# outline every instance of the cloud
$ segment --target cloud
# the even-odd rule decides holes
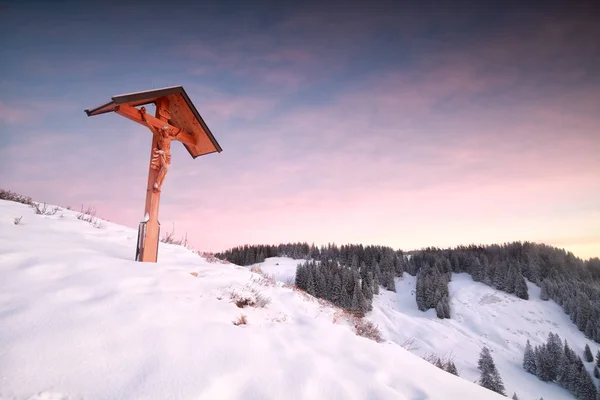
[[[49,98],[46,100],[41,99],[33,100],[0,100],[0,121],[9,124],[25,124],[30,125],[36,123],[40,123],[45,118],[54,113],[66,112],[77,106],[72,102]]]
[[[0,120],[7,123],[14,124],[21,122],[26,121],[33,115],[31,109],[21,106],[8,105],[3,102],[0,102]]]

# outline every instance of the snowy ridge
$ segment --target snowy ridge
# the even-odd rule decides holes
[[[265,284],[249,269],[230,264],[210,263],[193,252],[179,246],[161,244],[158,264],[142,264],[133,261],[137,231],[108,222],[97,228],[75,217],[77,213],[61,209],[54,215],[36,215],[32,208],[19,203],[0,201],[0,399],[329,399],[498,399],[502,397],[465,380],[444,372],[393,343],[378,343],[356,336],[348,323],[333,321],[335,310],[280,284]],[[249,296],[256,290],[271,301],[265,308],[238,308],[230,299],[231,291]],[[232,324],[243,312],[247,317],[248,324],[237,326]],[[265,266],[266,272],[284,268]],[[13,219],[23,217],[17,225]]]

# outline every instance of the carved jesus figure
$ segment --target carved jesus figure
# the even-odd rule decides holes
[[[180,131],[179,129],[171,128],[165,125],[160,129],[150,128],[157,137],[157,146],[153,149],[153,153],[150,166],[153,169],[158,171],[158,175],[153,187],[154,191],[160,192],[171,161],[171,141],[176,138]]]

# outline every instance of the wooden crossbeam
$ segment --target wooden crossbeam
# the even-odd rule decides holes
[[[197,144],[195,136],[189,134],[182,129],[174,126],[170,124],[127,104],[123,104],[115,107],[115,112],[120,115],[131,120],[147,127],[149,125],[159,130],[166,126],[168,128],[181,131],[173,139],[189,145],[195,146]]]

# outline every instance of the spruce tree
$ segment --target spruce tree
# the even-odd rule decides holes
[[[452,361],[448,361],[445,367],[445,369],[447,372],[457,376],[459,376],[458,371],[455,365]]]
[[[345,309],[349,309],[351,306],[352,302],[352,298],[348,292],[346,287],[343,284],[342,287],[340,298],[340,307]]]
[[[315,278],[315,292],[317,297],[322,298],[327,298],[328,296],[327,290],[327,286],[324,273],[323,274],[322,268],[320,268],[314,267],[316,268],[316,272],[314,276]]]
[[[596,364],[599,368],[600,366],[600,351],[599,349],[596,355]]]
[[[306,291],[307,285],[307,273],[305,264],[298,264],[296,270],[295,283],[296,287],[297,287],[305,291]]]
[[[595,400],[597,393],[596,387],[592,379],[586,369],[582,368],[579,374],[578,385],[575,394],[578,399],[585,400]]]
[[[594,339],[595,333],[594,323],[591,319],[587,321],[585,331],[584,329],[584,333],[587,338]]]
[[[535,357],[533,349],[529,340],[527,340],[525,348],[524,356],[523,365],[524,370],[529,373],[534,374],[536,373],[536,370]]]
[[[517,273],[516,269],[512,266],[511,265],[505,277],[504,282],[504,290],[508,293],[513,294],[515,293],[515,289],[517,278]]]
[[[547,292],[547,282],[545,279],[543,282],[542,280],[541,286],[540,299],[544,301],[550,300]]]
[[[342,287],[340,275],[336,273],[333,282],[332,293],[331,298],[332,296],[332,302],[337,305],[341,305],[341,295]]]
[[[594,359],[590,348],[588,344],[585,345],[584,354],[584,358],[586,362],[592,362]]]
[[[436,306],[435,311],[436,309],[436,314],[438,318],[443,319],[445,318],[445,313],[444,306],[442,300],[440,300]]]
[[[597,365],[594,365],[593,373],[594,377],[599,378],[600,378],[600,372]]]
[[[515,295],[519,298],[526,300],[530,299],[529,298],[528,293],[528,288],[524,277],[520,274],[519,274],[516,279],[515,284]]]
[[[379,280],[378,275],[374,275],[373,280],[373,294],[375,295],[379,295],[380,291],[380,284]]]
[[[363,294],[358,278],[355,278],[355,281],[351,307],[352,310],[357,311],[361,313],[365,313],[368,307]]]
[[[479,383],[481,386],[500,394],[505,395],[505,389],[502,380],[493,360],[489,349],[484,346],[480,354],[480,357],[478,361],[478,367],[481,372]]]
[[[514,392],[512,398],[512,400],[519,400],[518,396],[517,396],[516,392]]]
[[[309,265],[307,269],[306,282],[306,292],[311,295],[316,296],[316,288],[314,276],[312,270]]]
[[[365,279],[361,282],[363,293],[367,301],[372,301],[373,297],[373,279],[372,274],[369,270],[366,274],[366,275]]]

